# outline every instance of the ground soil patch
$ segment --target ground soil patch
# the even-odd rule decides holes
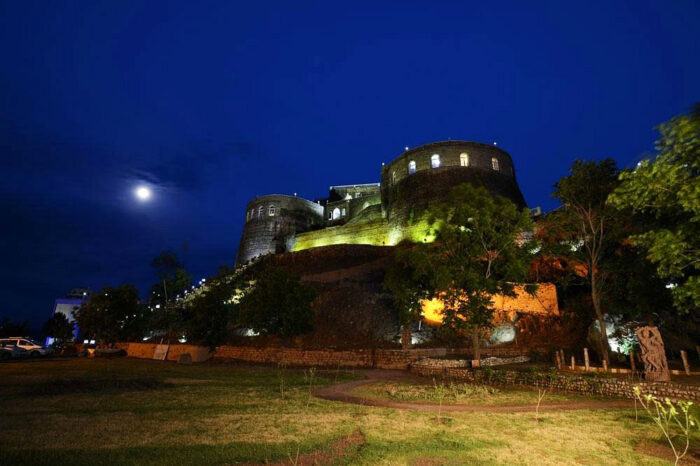
[[[318,466],[335,464],[340,460],[349,455],[353,449],[357,448],[365,443],[365,436],[358,430],[356,430],[349,435],[342,437],[336,440],[326,449],[303,454],[293,455],[288,459],[272,463],[247,463],[251,466],[265,464],[265,465],[280,466],[292,465],[299,466]]]
[[[675,463],[675,457],[672,450],[668,444],[658,442],[646,439],[642,441],[635,447],[635,451],[650,456],[652,456],[670,461],[671,463]],[[693,448],[691,444],[691,447],[686,455],[679,462],[680,465],[700,465],[700,448]]]

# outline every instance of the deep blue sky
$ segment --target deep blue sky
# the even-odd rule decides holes
[[[1,229],[0,313],[40,324],[51,314],[53,300],[74,287],[135,282],[144,292],[153,278],[148,262],[161,250],[189,245],[184,261],[197,279],[214,273],[218,265],[233,262],[244,218],[244,206],[251,197],[267,193],[294,193],[310,198],[323,196],[331,184],[378,182],[380,166],[402,152],[404,147],[450,138],[497,142],[513,156],[521,188],[530,206],[555,207],[550,188],[576,158],[613,157],[624,167],[653,149],[654,125],[688,109],[700,96],[700,4],[697,0],[606,2],[433,2],[205,2],[89,1],[0,1],[0,195]],[[157,189],[152,203],[136,203],[131,190],[145,180]]]

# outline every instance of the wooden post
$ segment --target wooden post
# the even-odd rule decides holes
[[[562,366],[565,366],[565,357],[564,350],[562,349],[560,349],[560,358]]]
[[[633,350],[630,350],[629,356],[630,356],[631,369],[633,373],[636,372],[636,366],[635,359],[635,355]]]
[[[584,348],[584,359],[585,371],[588,372],[590,367],[590,363],[589,359],[588,348]]]
[[[690,367],[688,362],[687,353],[685,350],[681,350],[680,352],[684,367],[686,374],[686,375],[690,375]]]
[[[555,362],[557,369],[561,369],[562,363],[560,357],[560,355],[558,351],[555,351]]]
[[[603,366],[604,372],[608,372],[608,365],[606,360],[604,358],[603,361]]]
[[[574,371],[575,369],[575,358],[573,354],[571,357],[571,370]]]

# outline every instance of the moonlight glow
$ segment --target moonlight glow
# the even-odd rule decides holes
[[[147,200],[151,197],[152,193],[150,189],[148,187],[144,186],[139,186],[141,187],[136,188],[134,192],[136,197],[140,200],[142,201],[146,201]]]

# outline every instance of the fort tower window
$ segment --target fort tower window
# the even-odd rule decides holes
[[[467,153],[461,153],[460,156],[460,166],[466,167],[469,166],[469,157]]]
[[[412,160],[412,161],[409,162],[408,167],[408,173],[411,174],[415,173],[416,171],[416,162]]]
[[[337,219],[341,216],[341,212],[339,208],[337,207],[333,209],[332,214],[332,218],[333,220]]]
[[[438,154],[433,154],[431,157],[430,162],[431,160],[431,168],[436,168],[440,167],[440,155]]]
[[[261,218],[263,213],[263,206],[260,206],[258,210],[258,218]]]
[[[274,216],[276,212],[275,206],[274,205],[270,205],[268,211],[268,215],[270,216]]]
[[[492,166],[493,170],[499,171],[499,163],[497,158],[493,157],[491,160],[492,162]]]

